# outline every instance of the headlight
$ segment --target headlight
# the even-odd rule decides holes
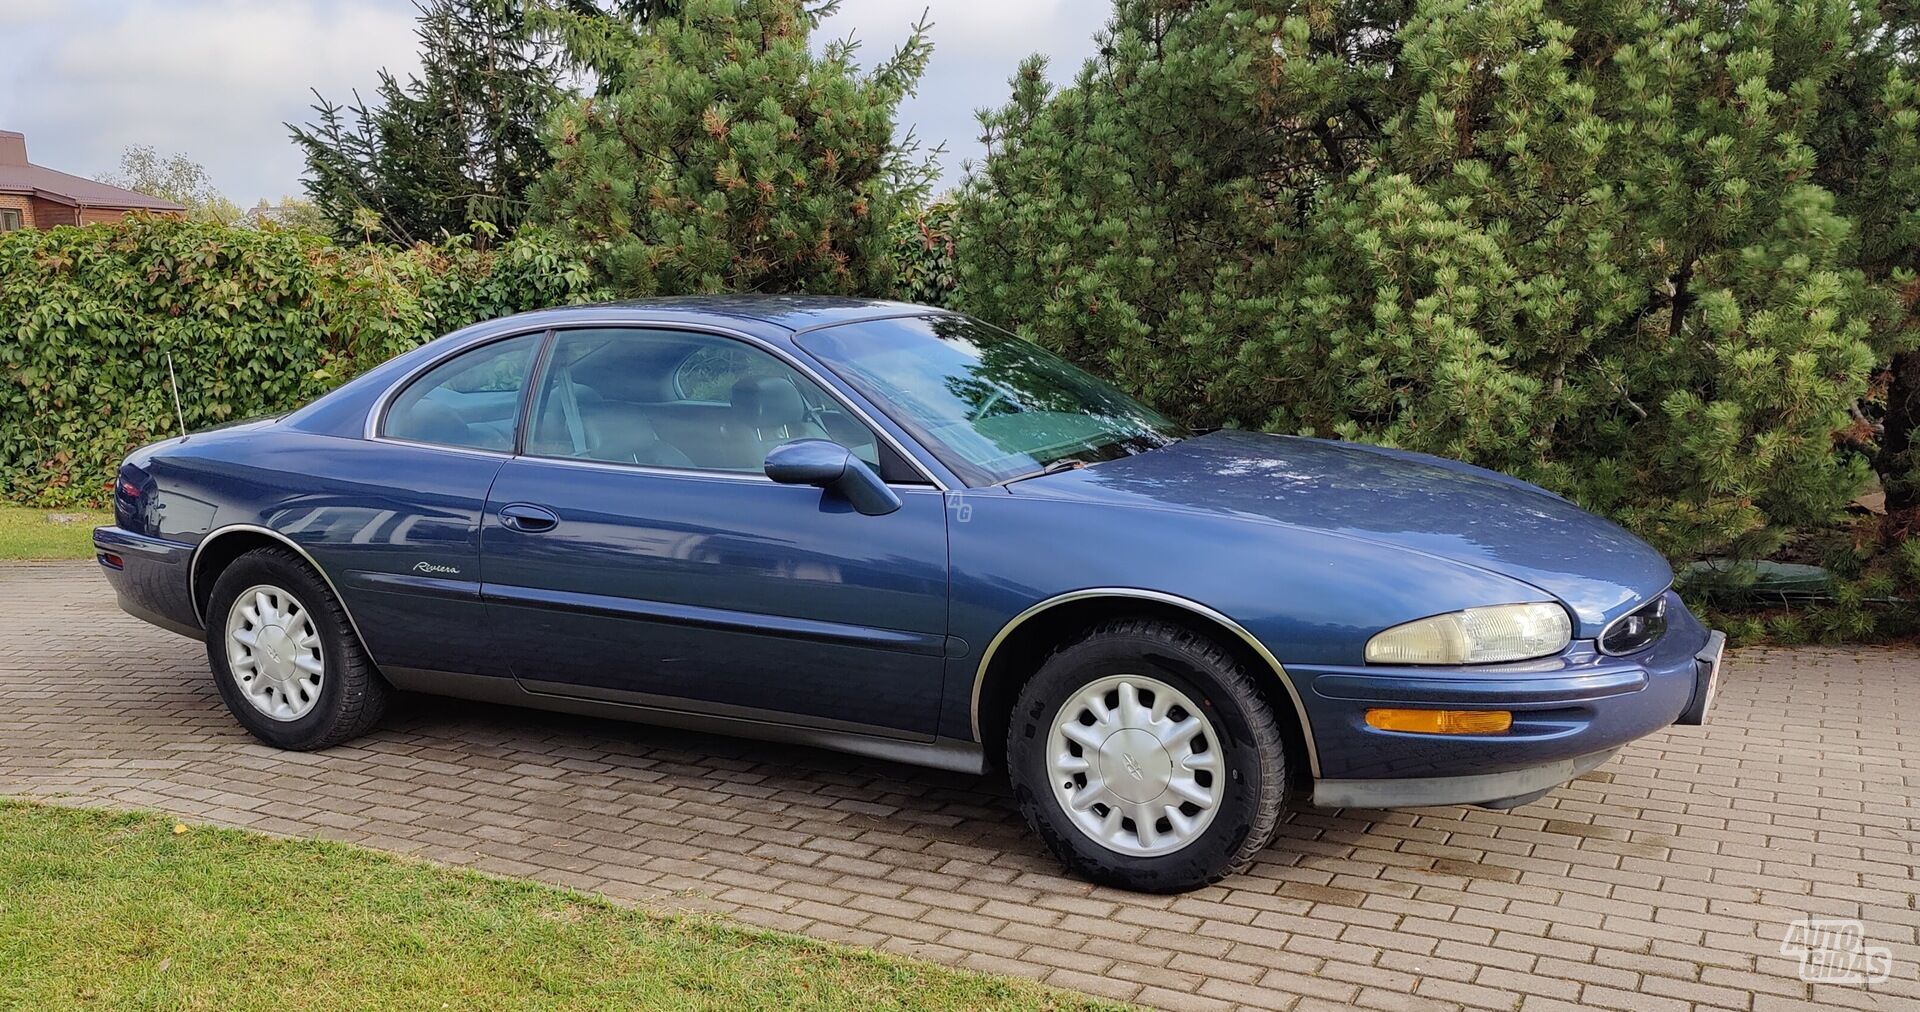
[[[1429,617],[1393,627],[1374,636],[1367,644],[1364,657],[1368,663],[1449,665],[1522,660],[1555,653],[1569,645],[1572,625],[1565,608],[1553,603],[1528,603],[1475,608]]]

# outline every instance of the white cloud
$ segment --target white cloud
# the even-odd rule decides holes
[[[6,0],[5,4],[0,4],[0,28],[12,28],[23,25],[34,24],[47,18],[59,9],[59,0]]]
[[[1049,51],[1056,43],[1075,47],[1105,23],[1111,5],[1101,0],[929,0],[925,4],[898,0],[847,0],[823,28],[830,34],[842,36],[849,27],[858,30],[859,37],[896,43],[924,8],[934,25],[933,36],[937,51],[963,56],[983,54],[1016,60],[1030,51]]]
[[[1022,60],[1035,52],[1049,56],[1048,78],[1058,83],[1070,80],[1093,50],[1093,35],[1104,27],[1113,7],[1108,0],[882,0],[845,0],[839,12],[822,26],[823,35],[836,38],[852,33],[862,44],[862,62],[870,65],[897,47],[924,8],[932,22],[933,57],[917,94],[902,104],[901,126],[911,126],[928,147],[945,142],[941,188],[959,183],[963,163],[983,157],[974,112],[1006,103],[1010,92],[1008,81]]]
[[[120,151],[130,144],[150,144],[164,152],[183,152],[207,166],[217,186],[242,203],[295,191],[301,163],[282,123],[305,121],[314,87],[338,102],[356,88],[369,89],[383,65],[402,73],[417,67],[411,7],[402,0],[304,0],[270,3],[223,0],[191,4],[142,1],[89,12],[66,12],[47,33],[52,43],[29,51],[12,92],[12,108],[0,97],[0,120],[27,133],[35,162],[90,175],[115,166]]]
[[[7,26],[7,53],[0,60],[0,129],[24,130],[35,162],[67,171],[92,175],[116,166],[121,150],[134,143],[187,154],[207,167],[216,185],[238,203],[297,192],[302,163],[282,123],[308,121],[313,88],[337,102],[371,88],[381,66],[405,74],[418,66],[410,0],[0,0],[0,25]],[[944,185],[959,182],[961,161],[980,156],[973,110],[1006,101],[1009,75],[1033,51],[1050,54],[1053,80],[1068,80],[1092,49],[1091,38],[1112,10],[1108,0],[848,0],[822,31],[833,38],[852,32],[863,42],[862,62],[875,62],[901,42],[924,7],[930,7],[935,55],[917,96],[904,103],[901,120],[930,145],[946,142]]]

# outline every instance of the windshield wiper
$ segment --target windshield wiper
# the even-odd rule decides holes
[[[1086,461],[1076,458],[1062,458],[1051,462],[1036,470],[1007,479],[999,484],[1008,485],[1016,482],[1069,470],[1081,469],[1089,465]]]

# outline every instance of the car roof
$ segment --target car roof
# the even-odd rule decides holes
[[[508,318],[522,325],[529,323],[576,323],[617,319],[641,313],[667,320],[695,321],[717,317],[759,323],[794,332],[870,319],[949,312],[938,308],[897,301],[843,296],[750,294],[723,294],[639,299],[541,310]]]

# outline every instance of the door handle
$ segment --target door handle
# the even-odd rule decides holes
[[[503,526],[526,533],[538,533],[554,529],[559,523],[559,516],[546,508],[531,504],[517,503],[502,507],[499,512]]]

